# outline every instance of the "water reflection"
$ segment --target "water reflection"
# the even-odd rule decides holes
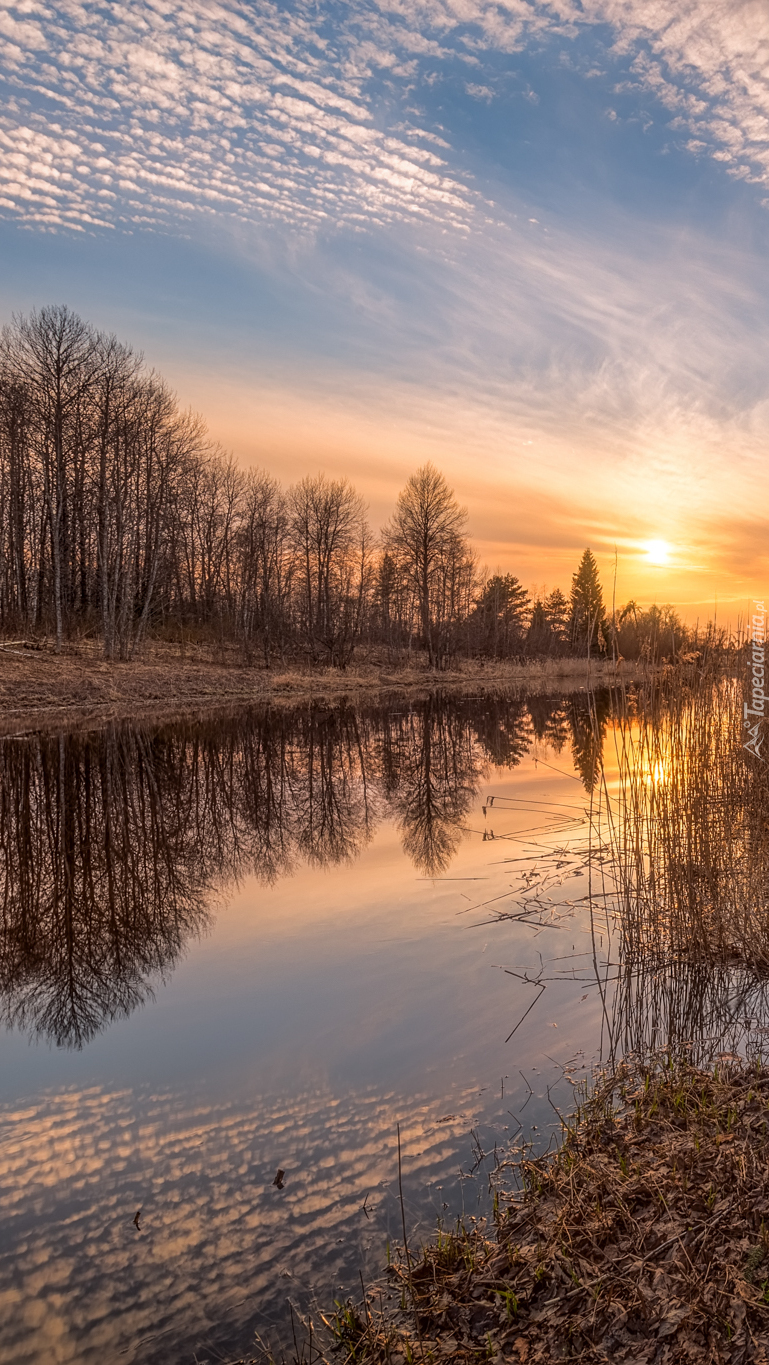
[[[580,693],[569,699],[568,718],[570,726],[572,754],[574,765],[581,778],[586,791],[590,793],[594,792],[601,770],[605,736],[612,709],[612,695],[607,692]]]
[[[386,784],[391,803],[398,815],[404,849],[418,870],[429,876],[435,875],[448,867],[455,853],[464,820],[474,796],[484,766],[476,728],[465,722],[459,724],[447,705],[438,699],[431,699],[420,711],[399,717],[389,726],[386,747]]]
[[[304,863],[321,868],[356,858],[370,839],[384,811],[396,812],[405,850],[418,870],[429,877],[445,869],[456,851],[470,804],[489,762],[514,766],[527,750],[532,733],[531,713],[522,701],[489,698],[475,704],[435,696],[401,711],[312,710],[301,714],[252,712],[196,725],[177,725],[149,731],[117,726],[92,735],[8,739],[0,742],[0,819],[3,829],[0,880],[3,911],[0,938],[0,1005],[4,1022],[64,1045],[81,1048],[100,1028],[138,1007],[173,968],[189,937],[204,930],[215,889],[249,874],[269,885]],[[557,700],[549,705],[562,726],[568,718]]]
[[[566,696],[451,698],[438,693],[410,706],[356,710],[344,706],[294,712],[245,711],[231,717],[144,730],[118,725],[93,734],[0,740],[0,897],[0,1017],[4,1023],[62,1046],[81,1048],[103,1027],[138,1008],[171,973],[190,938],[205,932],[218,892],[247,876],[271,886],[303,865],[322,869],[357,859],[384,818],[395,818],[404,851],[422,877],[445,873],[456,854],[481,784],[492,769],[513,770],[535,744],[558,756],[568,748],[585,792],[595,798],[600,774],[611,784],[605,740],[610,723],[622,738],[620,821],[613,833],[615,872],[627,855],[616,843],[617,832],[640,820],[635,776],[663,763],[663,723],[655,716],[642,721],[655,740],[638,741],[638,722],[612,713],[612,695],[607,691]],[[619,905],[620,931],[612,1035],[621,1051],[713,1036],[714,1020],[728,1034],[756,975],[735,987],[728,967],[687,965],[667,929],[669,914],[649,896],[632,867],[624,867]],[[698,794],[681,790],[676,810],[683,813],[680,834],[655,875],[670,883],[668,901],[689,905],[692,875],[680,882],[678,844],[689,838],[686,811]],[[696,824],[701,841],[720,802],[710,801]],[[659,834],[643,830],[642,849],[662,848]],[[719,881],[707,893],[710,920]],[[599,839],[590,856],[597,870]]]
[[[81,1048],[98,1030],[141,1005],[172,970],[190,937],[204,931],[217,889],[249,875],[271,885],[303,864],[323,868],[357,858],[385,816],[396,816],[404,850],[422,876],[443,874],[455,856],[480,784],[491,767],[514,769],[535,742],[560,755],[567,745],[586,792],[595,793],[612,702],[610,693],[451,699],[437,693],[410,707],[380,709],[316,708],[300,713],[251,711],[208,722],[143,730],[123,726],[85,735],[0,740],[0,891],[3,909],[0,937],[0,1015],[6,1023],[66,1046]]]
[[[4,1022],[79,1047],[106,1023],[131,1012],[148,997],[150,979],[170,971],[189,936],[205,924],[209,876],[195,852],[178,783],[166,783],[157,754],[142,734],[119,730],[90,740],[64,737],[0,745],[0,787],[2,931],[0,935],[0,986]]]
[[[641,1058],[657,1055],[684,1056],[696,1064],[706,1064],[721,1054],[766,1053],[769,1036],[769,980],[749,967],[738,963],[717,963],[698,960],[671,962],[639,959],[628,953],[623,961],[614,992],[611,1025],[612,1054],[617,1060],[631,1053]]]
[[[0,1111],[0,1192],[9,1225],[0,1250],[0,1351],[13,1365],[126,1358],[141,1365],[243,1354],[255,1327],[289,1333],[286,1298],[355,1292],[360,1268],[380,1269],[387,1235],[400,1236],[394,1125],[402,1123],[408,1215],[429,1234],[438,1213],[451,1220],[476,1194],[457,1168],[471,1155],[470,1129],[490,1152],[517,1131],[548,1144],[553,1103],[565,1106],[575,1061],[687,1047],[702,1057],[768,1037],[769,995],[758,965],[769,917],[755,914],[769,855],[769,797],[749,808],[744,787],[676,762],[666,784],[645,781],[655,762],[666,762],[677,732],[655,712],[613,712],[609,695],[427,698],[415,705],[270,714],[254,711],[205,723],[0,741],[0,1008],[8,1024],[73,1050],[53,1055],[6,1038],[21,1079]],[[154,1009],[132,1019],[130,1028],[105,1028],[143,1003],[207,926],[224,892],[232,904]],[[272,1182],[278,1164],[289,1173],[280,1198]],[[745,960],[746,926],[752,926],[753,968]],[[693,811],[699,845],[690,850]]]
[[[371,1271],[379,1272],[385,1238],[397,1236],[399,1209],[391,1185],[397,1147],[392,1115],[398,1113],[411,1186],[424,1187],[452,1179],[456,1145],[437,1101],[426,1093],[405,1097],[386,1089],[354,1090],[341,1097],[323,1089],[260,1096],[257,1104],[193,1104],[172,1093],[152,1095],[93,1088],[40,1097],[20,1110],[0,1112],[0,1186],[6,1230],[0,1250],[0,1341],[4,1360],[75,1362],[127,1359],[149,1365],[197,1359],[208,1338],[216,1344],[211,1359],[248,1341],[255,1325],[263,1332],[283,1314],[286,1294],[302,1306],[314,1292],[330,1303],[341,1278],[355,1284],[373,1242]],[[289,1172],[280,1197],[271,1182],[279,1159]],[[143,1209],[139,1232],[131,1221],[136,1207]],[[426,1205],[436,1216],[441,1206],[440,1195]],[[458,1096],[472,1113],[472,1094]],[[371,1218],[360,1212],[366,1199]]]

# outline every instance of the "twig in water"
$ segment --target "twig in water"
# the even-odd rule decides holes
[[[505,1040],[505,1043],[508,1043],[525,1019],[540,997],[542,992],[546,989],[545,985],[540,983],[538,987],[540,994],[535,998],[519,1020],[511,1032]],[[509,974],[514,975],[514,973],[510,973]]]
[[[398,1121],[397,1126],[398,1172],[399,1197],[402,1221],[402,1227],[407,1268],[409,1288],[412,1300],[417,1336],[419,1341],[421,1356],[424,1361],[424,1351],[415,1296],[413,1289],[413,1282],[411,1262],[406,1230],[405,1209],[402,1185],[402,1164],[400,1126]]]

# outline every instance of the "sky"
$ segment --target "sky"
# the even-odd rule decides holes
[[[764,457],[769,433],[769,6],[762,0],[377,0],[221,3],[216,0],[0,0],[0,316],[60,302],[139,349],[243,466],[263,466],[286,482],[317,470],[350,478],[367,498],[374,527],[383,525],[408,474],[429,458],[443,470],[464,505],[482,564],[518,575],[527,586],[567,588],[582,550],[591,545],[610,596],[616,556],[617,598],[676,603],[687,617],[734,619],[768,582]]]

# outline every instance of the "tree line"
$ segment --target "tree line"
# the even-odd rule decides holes
[[[444,669],[458,656],[496,659],[588,652],[654,656],[676,653],[691,642],[672,608],[641,610],[633,603],[607,617],[595,557],[586,549],[567,596],[559,588],[533,601],[516,576],[481,573],[467,531],[467,517],[442,473],[429,463],[414,473],[399,494],[392,517],[378,538],[371,531],[363,500],[348,480],[309,475],[287,489],[263,470],[242,470],[209,437],[201,419],[182,410],[166,384],[131,347],[89,325],[66,307],[46,307],[5,327],[0,337],[0,633],[52,637],[59,652],[68,638],[99,633],[106,658],[131,659],[147,635],[232,643],[253,663],[304,661],[345,667],[358,649],[386,651],[390,663],[419,653],[433,669]]]

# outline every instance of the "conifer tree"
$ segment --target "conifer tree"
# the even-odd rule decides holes
[[[530,605],[528,592],[513,574],[492,576],[486,583],[480,596],[475,605],[471,620],[479,651],[492,657],[507,657],[521,650],[525,636]]]
[[[543,605],[546,618],[556,640],[560,645],[567,642],[569,637],[570,605],[565,595],[559,588],[555,588],[545,599]]]
[[[584,552],[577,572],[573,575],[570,599],[571,614],[570,621],[571,643],[576,648],[586,648],[592,651],[597,645],[599,638],[599,630],[603,625],[605,612],[596,559],[588,547]]]

